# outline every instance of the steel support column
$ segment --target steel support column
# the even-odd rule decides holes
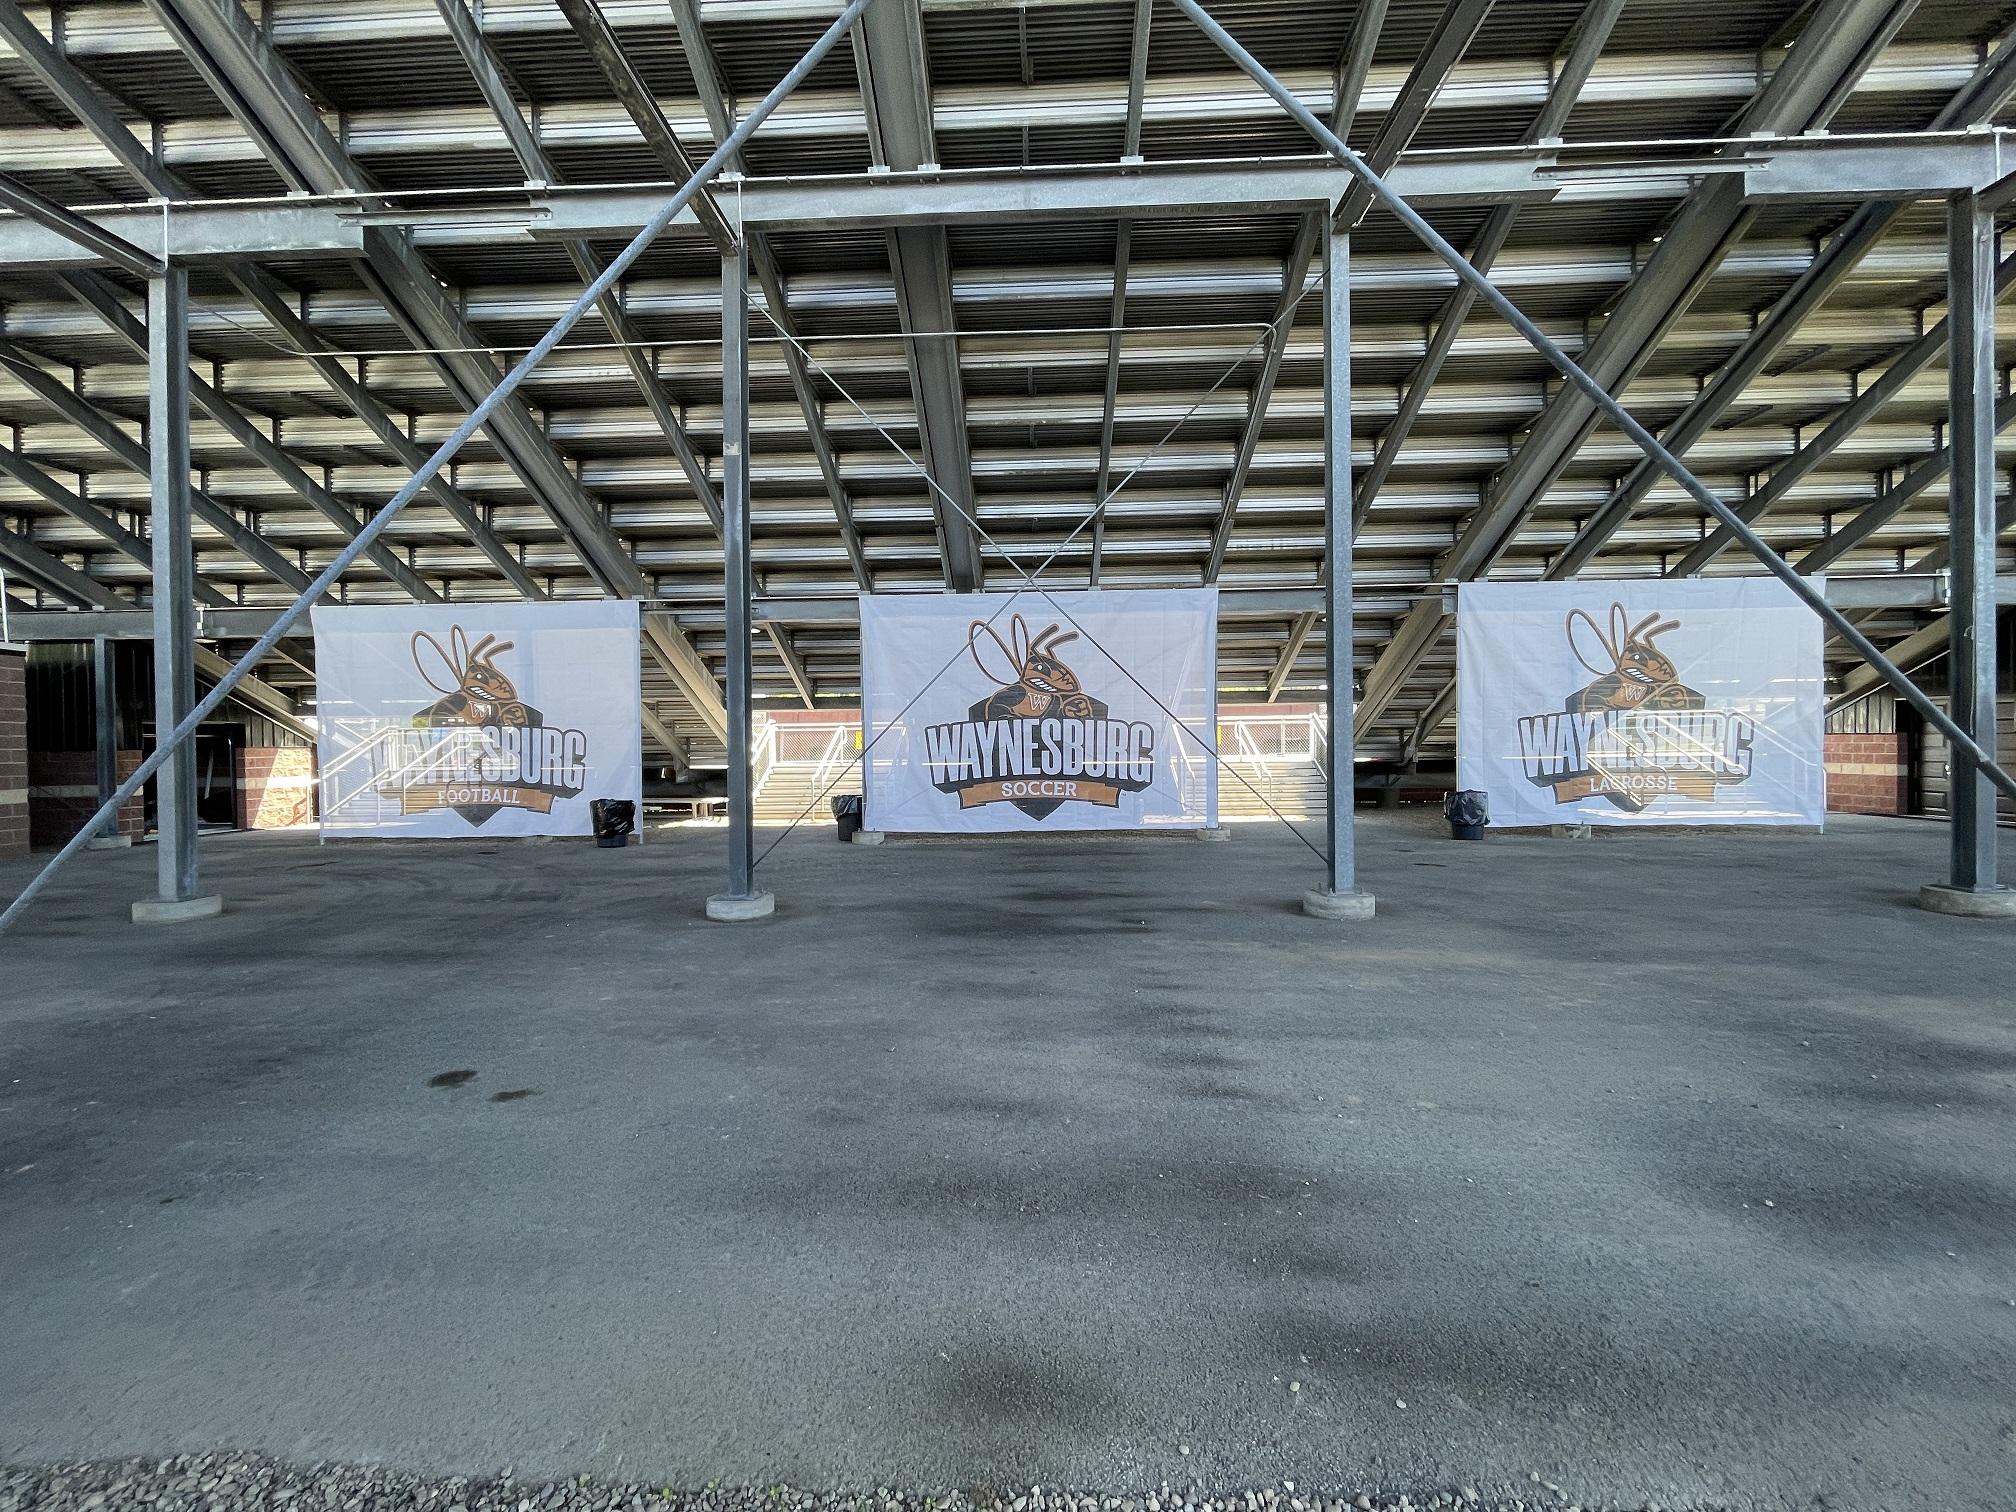
[[[758,890],[754,882],[752,746],[753,573],[751,563],[749,421],[748,255],[746,245],[736,242],[722,261],[722,520],[725,627],[725,697],[727,720],[729,865],[727,889],[707,901],[707,916],[722,921],[744,921],[769,915],[774,905],[771,895]]]
[[[101,635],[92,641],[95,768],[97,799],[101,808],[118,786],[116,766],[117,736],[117,708],[113,643]],[[93,839],[114,840],[119,836],[119,822],[116,814],[98,827]]]
[[[867,0],[850,0],[810,49],[754,108],[732,134],[617,254],[599,278],[587,288],[433,452],[422,469],[385,504],[246,653],[222,675],[216,687],[171,730],[158,732],[156,749],[68,843],[50,858],[0,915],[0,934],[13,924],[86,843],[87,834],[167,764],[232,691],[354,561],[377,541],[388,524],[509,398],[607,290],[665,230],[701,189],[855,24]],[[86,577],[78,602],[95,602],[99,589]],[[11,537],[0,530],[0,545],[12,551]],[[671,637],[690,655],[692,650],[674,630]],[[57,564],[56,577],[69,570]]]
[[[1350,351],[1350,239],[1348,228],[1334,224],[1325,229],[1322,252],[1326,269],[1322,297],[1325,461],[1324,519],[1326,562],[1324,663],[1327,689],[1325,771],[1326,876],[1323,886],[1304,894],[1304,911],[1318,918],[1362,920],[1374,916],[1373,896],[1358,891],[1355,879],[1355,751],[1354,722],[1352,458]]]
[[[1882,675],[1920,715],[1958,748],[1965,748],[1996,787],[2016,798],[2016,778],[1885,655],[1842,611],[1828,604],[1823,593],[1799,574],[1602,385],[1464,256],[1258,61],[1196,0],[1174,0],[1175,5],[1315,139],[1373,189],[1376,199],[1478,295],[1583,396],[1686,490],[1710,515],[1736,532],[1738,540],[1781,582]],[[1412,614],[1395,639],[1417,624]]]
[[[1997,710],[1996,625],[1996,501],[1995,216],[1978,194],[1960,194],[1949,200],[1949,271],[1951,466],[1949,521],[1951,550],[1950,707],[1953,720],[1986,750],[1996,750]],[[1998,891],[1997,794],[1967,751],[1955,746],[1950,756],[1950,885],[1954,890],[1977,893]]]
[[[191,520],[189,429],[188,277],[185,269],[173,266],[148,282],[149,441],[151,508],[155,731],[157,741],[165,741],[195,706],[194,649],[194,577]],[[218,912],[222,899],[199,895],[195,747],[187,742],[172,750],[156,775],[157,836],[157,898],[133,904],[135,922],[154,922]]]

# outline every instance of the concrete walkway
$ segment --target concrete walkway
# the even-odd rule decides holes
[[[721,875],[721,832],[686,828],[620,854],[577,845],[316,845],[306,836],[206,839],[206,872],[231,905],[219,920],[146,931],[123,922],[151,873],[152,851],[87,854],[0,953],[0,1460],[237,1448],[447,1470],[822,1486],[1254,1484],[1286,1476],[1309,1488],[1526,1487],[1536,1471],[1581,1502],[1907,1508],[2016,1506],[2016,927],[1929,916],[1907,902],[1943,865],[1944,831],[1904,821],[1841,821],[1827,835],[1444,840],[1425,818],[1373,815],[1362,829],[1375,924],[1325,926],[1295,909],[1315,863],[1279,830],[1243,829],[1225,846],[1172,840],[849,848],[800,832],[770,862],[777,918],[734,928],[699,918]]]

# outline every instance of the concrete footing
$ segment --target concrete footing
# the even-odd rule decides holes
[[[223,910],[223,899],[220,893],[179,900],[154,898],[135,901],[131,906],[131,920],[137,924],[171,924],[218,916]]]
[[[97,836],[86,842],[86,850],[107,850],[132,848],[134,837],[124,834]]]
[[[856,831],[850,843],[870,846],[883,844],[886,837],[885,832],[877,831],[864,828]]]
[[[1574,840],[1587,840],[1592,837],[1593,827],[1586,823],[1568,823],[1549,826],[1551,838]]]
[[[1230,840],[1229,832],[1221,826],[1211,826],[1198,829],[1194,832],[1199,841],[1220,843]]]
[[[1929,911],[1961,917],[1992,919],[2016,918],[2016,889],[2007,888],[1979,891],[1957,888],[1943,884],[1929,884],[1921,887],[1918,898],[1919,906]]]
[[[1302,896],[1302,911],[1309,916],[1329,921],[1365,921],[1375,917],[1376,903],[1374,895],[1360,891],[1337,893],[1324,889],[1309,889]]]
[[[766,890],[760,890],[752,896],[744,897],[717,895],[709,897],[705,906],[706,917],[721,922],[749,922],[773,915],[775,904],[774,895]]]

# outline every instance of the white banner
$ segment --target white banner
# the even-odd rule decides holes
[[[1545,583],[1464,583],[1458,596],[1458,787],[1486,792],[1491,825],[1820,825],[1824,815],[1823,627],[1817,616],[1774,578]]]
[[[1217,823],[1216,744],[1216,589],[940,595],[864,595],[860,598],[864,695],[864,825],[873,830],[934,833],[1209,827]]]
[[[639,611],[635,601],[316,607],[314,611],[322,825],[325,836],[476,837],[592,834],[590,803],[597,798],[641,802]]]

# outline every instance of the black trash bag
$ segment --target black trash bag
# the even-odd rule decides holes
[[[1459,840],[1480,840],[1489,821],[1487,794],[1478,790],[1458,790],[1447,794],[1444,806],[1445,816],[1450,824],[1452,838]]]
[[[833,797],[830,801],[830,808],[836,823],[836,838],[842,843],[849,843],[862,827],[863,811],[863,797],[859,794],[845,794]]]
[[[630,800],[595,799],[590,803],[591,823],[599,846],[605,848],[620,848],[626,845],[628,838],[636,829],[636,804]]]

